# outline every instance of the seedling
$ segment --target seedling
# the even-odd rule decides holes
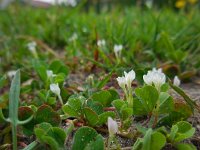
[[[62,108],[63,111],[67,117],[73,117],[77,118],[80,122],[82,122],[91,126],[100,126],[106,123],[109,116],[115,117],[115,113],[110,111],[106,112],[103,111],[103,107],[109,105],[110,99],[107,99],[110,97],[106,97],[100,101],[95,101],[95,95],[93,95],[93,100],[88,100],[84,97],[82,96],[78,96],[74,95],[68,99],[68,101]],[[102,91],[105,94],[109,94],[106,96],[111,96],[110,92]],[[101,98],[100,94],[98,98]]]
[[[22,125],[27,123],[32,120],[33,116],[31,116],[27,119],[23,121],[20,121],[18,118],[18,107],[19,103],[20,87],[20,70],[18,70],[15,75],[12,81],[10,90],[9,95],[9,118],[5,118],[2,112],[2,109],[0,109],[0,117],[4,119],[6,121],[11,123],[12,129],[12,136],[13,146],[13,150],[17,150],[17,127],[18,125]]]

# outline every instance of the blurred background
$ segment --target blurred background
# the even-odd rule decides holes
[[[8,5],[14,2],[16,3],[17,2],[22,4],[26,4],[38,7],[48,7],[51,5],[57,5],[70,6],[74,7],[81,3],[84,3],[85,8],[88,9],[91,7],[95,7],[96,9],[96,11],[106,10],[110,10],[114,5],[125,6],[133,6],[144,7],[145,5],[149,7],[158,7],[156,8],[165,7],[170,7],[175,9],[178,8],[178,9],[182,8],[186,8],[186,9],[192,5],[199,5],[199,0],[0,0],[0,4],[1,8],[5,8],[9,6]]]

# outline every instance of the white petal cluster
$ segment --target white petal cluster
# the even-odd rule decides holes
[[[122,45],[114,45],[114,52],[117,53],[121,51],[122,51],[123,47]]]
[[[35,43],[37,42],[32,41],[34,42],[30,42],[27,44],[28,50],[32,53],[35,58],[37,58],[38,57],[36,49],[37,44]]]
[[[75,0],[61,0],[65,2],[63,3],[67,6],[70,6],[75,7],[77,5],[77,1]]]
[[[106,42],[103,38],[102,40],[98,40],[97,43],[98,46],[100,47],[104,47],[106,44]]]
[[[176,86],[180,86],[181,82],[179,78],[177,77],[179,76],[175,76],[173,82],[174,85]]]
[[[112,136],[118,132],[118,126],[116,121],[115,121],[110,117],[108,117],[108,125],[109,135]]]
[[[34,0],[37,2],[50,3],[48,4],[55,5],[63,5],[75,7],[77,5],[77,1],[75,0]]]
[[[94,76],[95,75],[91,74],[86,78],[86,82],[90,85],[94,85]]]
[[[36,42],[32,41],[34,42],[29,42],[27,45],[27,46],[29,50],[30,51],[34,53],[36,52],[36,46],[37,46]]]
[[[146,4],[147,7],[151,9],[153,5],[153,0],[146,0],[145,4]]]
[[[132,69],[131,71],[127,73],[128,72],[124,72],[124,76],[120,77],[117,78],[118,83],[119,85],[123,90],[125,94],[126,99],[129,105],[132,106],[133,106],[133,95],[132,97],[133,91],[131,85],[133,80],[134,80],[136,76],[134,71]]]
[[[164,73],[163,74],[162,69],[158,69],[158,70],[154,68],[150,71],[147,71],[149,72],[145,75],[143,75],[143,79],[145,83],[149,85],[154,85],[159,91],[160,89],[160,88],[166,81],[166,77]]]
[[[124,72],[124,76],[120,77],[117,78],[118,83],[121,88],[125,88],[126,85],[128,88],[131,88],[131,84],[133,80],[134,80],[136,76],[134,71],[132,69],[131,71],[127,73],[128,72]]]
[[[50,90],[55,94],[58,96],[60,96],[60,89],[58,83],[56,84],[52,83],[54,84],[50,84]]]
[[[126,84],[126,81],[125,77],[118,77],[117,80],[118,83],[121,88],[124,89]]]
[[[123,48],[123,45],[114,45],[114,52],[117,59],[119,59],[121,56],[121,52]]]
[[[78,37],[77,33],[73,33],[71,37],[69,39],[70,42],[76,41],[78,38]]]
[[[56,76],[56,75],[55,73],[54,75],[52,70],[48,70],[46,71],[47,75],[48,78],[52,78]]]
[[[133,80],[134,80],[136,76],[134,71],[132,69],[131,71],[127,73],[128,72],[124,72],[126,83],[128,87],[131,87],[131,84]]]

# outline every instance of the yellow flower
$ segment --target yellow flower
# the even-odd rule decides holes
[[[184,8],[186,4],[186,1],[182,0],[178,0],[177,2],[176,0],[175,6],[178,8]]]
[[[198,1],[196,0],[189,0],[187,1],[191,4],[194,4]]]

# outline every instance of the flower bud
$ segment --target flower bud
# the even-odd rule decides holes
[[[181,82],[179,78],[176,76],[175,75],[173,82],[174,85],[176,86],[180,86]]]
[[[56,84],[50,84],[50,90],[55,94],[58,96],[60,96],[60,89],[58,83]]]
[[[118,132],[118,126],[116,121],[115,121],[110,117],[108,117],[108,125],[109,135],[112,136]]]
[[[52,73],[54,72],[51,70],[47,70],[46,73],[47,73],[47,77],[50,78],[55,77],[57,75]]]

